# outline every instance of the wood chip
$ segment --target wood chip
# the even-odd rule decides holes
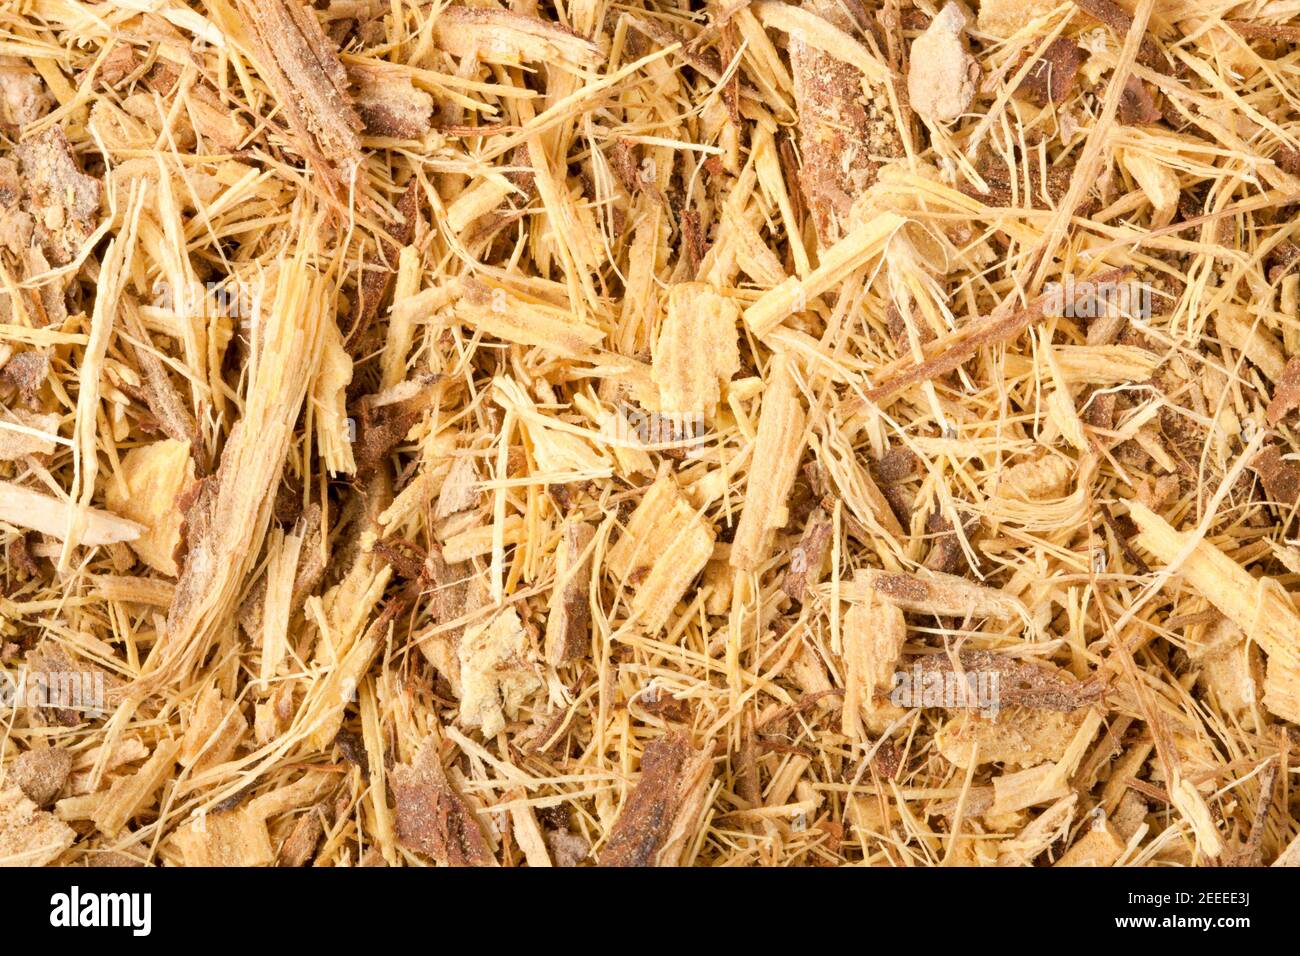
[[[868,570],[859,574],[851,585],[843,590],[842,594],[852,600],[863,600],[868,591],[873,591],[883,599],[905,610],[914,612],[963,617],[970,616],[988,616],[1001,620],[1028,616],[1025,607],[1015,598],[990,588],[974,584],[957,576],[932,572],[924,576]]]
[[[345,182],[350,179],[360,159],[359,131],[364,127],[348,94],[349,78],[338,58],[334,44],[326,36],[314,14],[298,0],[238,0],[245,24],[258,41],[258,66],[284,112],[301,153],[331,175]]]
[[[591,525],[576,518],[565,522],[562,543],[556,553],[555,583],[550,601],[545,633],[545,655],[548,665],[557,666],[582,658],[590,652],[590,589],[593,552],[590,546],[595,532]]]
[[[995,717],[988,718],[969,713],[953,716],[935,738],[940,753],[957,767],[977,766],[992,762],[1005,764],[1010,767],[1033,767],[1043,762],[1059,760],[1085,717],[1082,711],[1068,712],[1014,708],[999,711]]]
[[[715,535],[681,493],[672,477],[666,474],[659,477],[641,499],[618,540],[606,553],[605,565],[630,595],[631,610],[647,633],[656,633],[666,625],[678,601],[712,554]]]
[[[0,860],[7,866],[44,866],[58,859],[76,841],[76,833],[71,827],[55,818],[51,813],[41,810],[16,787],[0,792]]]
[[[594,66],[604,58],[595,44],[573,31],[537,17],[488,8],[451,5],[442,10],[436,21],[436,35],[441,48],[452,55],[496,63],[515,64],[527,61],[563,64],[573,67]]]
[[[912,42],[908,78],[908,94],[911,106],[925,121],[932,123],[945,123],[956,119],[968,109],[975,95],[979,74],[979,65],[967,52],[964,40],[966,15],[958,4],[950,0],[931,21],[928,28]]]
[[[33,530],[61,539],[65,538],[76,520],[83,519],[85,524],[80,536],[81,543],[91,547],[138,540],[146,530],[145,526],[115,514],[97,509],[80,509],[74,504],[10,482],[0,481],[0,519],[16,526]]]
[[[401,764],[394,768],[392,777],[397,807],[397,836],[404,845],[444,865],[461,866],[493,865],[494,861],[476,815],[451,785],[439,760],[436,741],[431,738],[425,742],[411,765]]]
[[[561,354],[576,358],[584,354],[604,338],[599,330],[573,322],[567,313],[542,303],[534,303],[501,287],[491,287],[475,279],[467,279],[462,284],[462,291],[455,308],[457,318],[497,338],[522,345],[544,346]]]
[[[705,283],[684,283],[673,287],[668,294],[667,314],[655,346],[651,377],[659,388],[659,407],[670,415],[682,418],[713,418],[720,395],[720,385],[730,380],[740,367],[737,345],[737,325],[741,314],[738,306]]]
[[[247,806],[222,812],[207,813],[177,831],[173,839],[186,866],[203,867],[245,867],[268,866],[274,861],[275,856],[264,819]]]
[[[15,461],[30,455],[47,455],[55,452],[59,428],[59,416],[34,414],[21,409],[15,409],[5,416],[0,416],[0,461]]]
[[[143,526],[146,530],[129,545],[145,564],[168,576],[176,576],[179,570],[176,554],[180,546],[183,517],[177,501],[194,480],[195,472],[190,443],[167,439],[130,450],[122,459],[122,483],[111,486],[105,499],[113,511]]]
[[[486,624],[466,630],[459,647],[461,692],[460,720],[464,726],[480,728],[485,736],[493,737],[503,729],[508,719],[516,717],[520,707],[542,684],[529,661],[530,646],[517,612],[510,607]]]
[[[606,867],[647,866],[678,866],[699,821],[700,791],[708,785],[712,760],[708,752],[695,750],[683,736],[656,741],[647,747],[641,761],[640,778],[628,796],[613,828],[599,855],[599,866]]]
[[[177,740],[164,740],[156,746],[149,758],[139,770],[116,780],[93,814],[91,819],[100,830],[111,837],[117,835],[132,818],[152,803],[157,790],[172,778],[173,767],[180,745]]]
[[[1068,849],[1054,865],[1062,867],[1109,867],[1117,862],[1125,850],[1125,841],[1121,839],[1115,827],[1108,821],[1092,827]]]
[[[767,558],[776,531],[787,523],[789,516],[787,505],[806,438],[805,428],[806,416],[802,399],[787,361],[778,356],[770,385],[764,394],[742,515],[731,548],[730,565],[740,570],[753,570]]]
[[[851,739],[863,740],[862,708],[873,708],[873,698],[879,693],[893,689],[893,678],[907,635],[907,628],[903,613],[898,607],[884,600],[872,589],[868,589],[862,600],[854,603],[845,616],[843,623],[844,658],[846,667],[842,723],[844,734]]]

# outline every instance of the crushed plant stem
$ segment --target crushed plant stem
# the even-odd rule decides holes
[[[1300,206],[1300,11],[1282,0],[1213,5],[1142,0],[631,0],[385,2],[381,0],[12,0],[0,9],[0,793],[0,864],[250,866],[1300,866]]]

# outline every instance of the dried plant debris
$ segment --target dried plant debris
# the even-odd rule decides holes
[[[461,693],[460,722],[467,727],[479,727],[485,736],[492,737],[504,729],[508,717],[516,717],[520,708],[540,689],[542,682],[528,660],[530,649],[528,637],[514,608],[508,608],[489,623],[467,629],[461,638],[459,648]]]
[[[687,740],[679,736],[655,741],[648,745],[641,760],[641,777],[628,796],[600,854],[599,865],[609,867],[644,866],[675,866],[680,864],[683,852],[689,849],[683,838],[692,838],[699,827],[699,816],[703,808],[702,792],[708,789],[712,760],[709,753],[694,750]]]
[[[788,29],[789,71],[792,77],[802,163],[798,178],[821,243],[829,245],[843,234],[852,204],[875,182],[881,163],[901,155],[903,150],[897,117],[891,109],[885,64],[864,49],[845,7],[827,0],[805,0],[803,4],[762,3],[764,11],[781,11],[778,26],[791,18],[791,11],[799,12]],[[770,88],[774,78],[762,77]]]
[[[661,630],[672,615],[676,604],[690,588],[693,581],[713,553],[715,535],[707,523],[699,516],[679,489],[675,479],[665,471],[645,492],[616,544],[607,551],[605,563],[623,589],[629,593],[631,614],[649,634]]]
[[[910,105],[922,119],[930,123],[947,123],[960,117],[969,107],[975,95],[980,65],[967,53],[964,38],[966,15],[956,2],[948,2],[911,45],[907,88]]]
[[[28,798],[38,806],[47,806],[57,797],[67,780],[72,767],[72,756],[68,751],[54,747],[44,747],[23,752],[14,762],[12,766],[14,781]]]
[[[490,864],[493,859],[478,818],[465,799],[455,792],[439,760],[437,741],[432,739],[422,745],[412,766],[400,765],[392,772],[396,803],[396,835],[403,845],[442,864],[458,866]]]
[[[562,526],[562,540],[556,549],[556,580],[549,605],[545,631],[545,654],[547,663],[555,666],[587,658],[591,645],[590,590],[595,528],[590,524],[574,517]]]
[[[0,862],[7,866],[42,866],[54,862],[72,846],[78,836],[73,829],[50,813],[40,809],[17,788],[0,791]]]
[[[1076,0],[532,4],[170,0],[170,4],[6,4],[0,19],[0,696],[10,703],[0,764],[0,862],[266,866],[1300,865],[1294,778],[1300,732],[1300,141],[1297,30],[1289,8]]]
[[[350,79],[313,11],[296,0],[241,0],[239,7],[244,27],[251,29],[258,43],[252,59],[286,115],[300,152],[343,180],[352,176],[360,159],[359,131],[364,127],[348,90]]]
[[[75,258],[98,224],[104,186],[100,179],[83,174],[62,126],[48,126],[44,132],[16,146],[13,155],[18,160],[26,209],[33,219],[35,239],[52,264],[61,265]]]

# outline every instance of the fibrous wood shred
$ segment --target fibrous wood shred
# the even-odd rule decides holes
[[[0,766],[0,863],[272,866],[276,865],[1157,866],[1300,863],[1293,789],[1300,722],[1300,145],[1294,4],[912,0],[581,3],[34,0],[0,7],[0,687],[8,703]]]

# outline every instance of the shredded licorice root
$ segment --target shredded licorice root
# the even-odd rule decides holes
[[[0,863],[38,865],[1300,865],[1294,752],[1300,749],[1300,120],[1300,26],[1292,5],[1030,0],[753,0],[497,3],[492,0],[163,0],[151,3],[16,0],[0,8],[0,686]]]

